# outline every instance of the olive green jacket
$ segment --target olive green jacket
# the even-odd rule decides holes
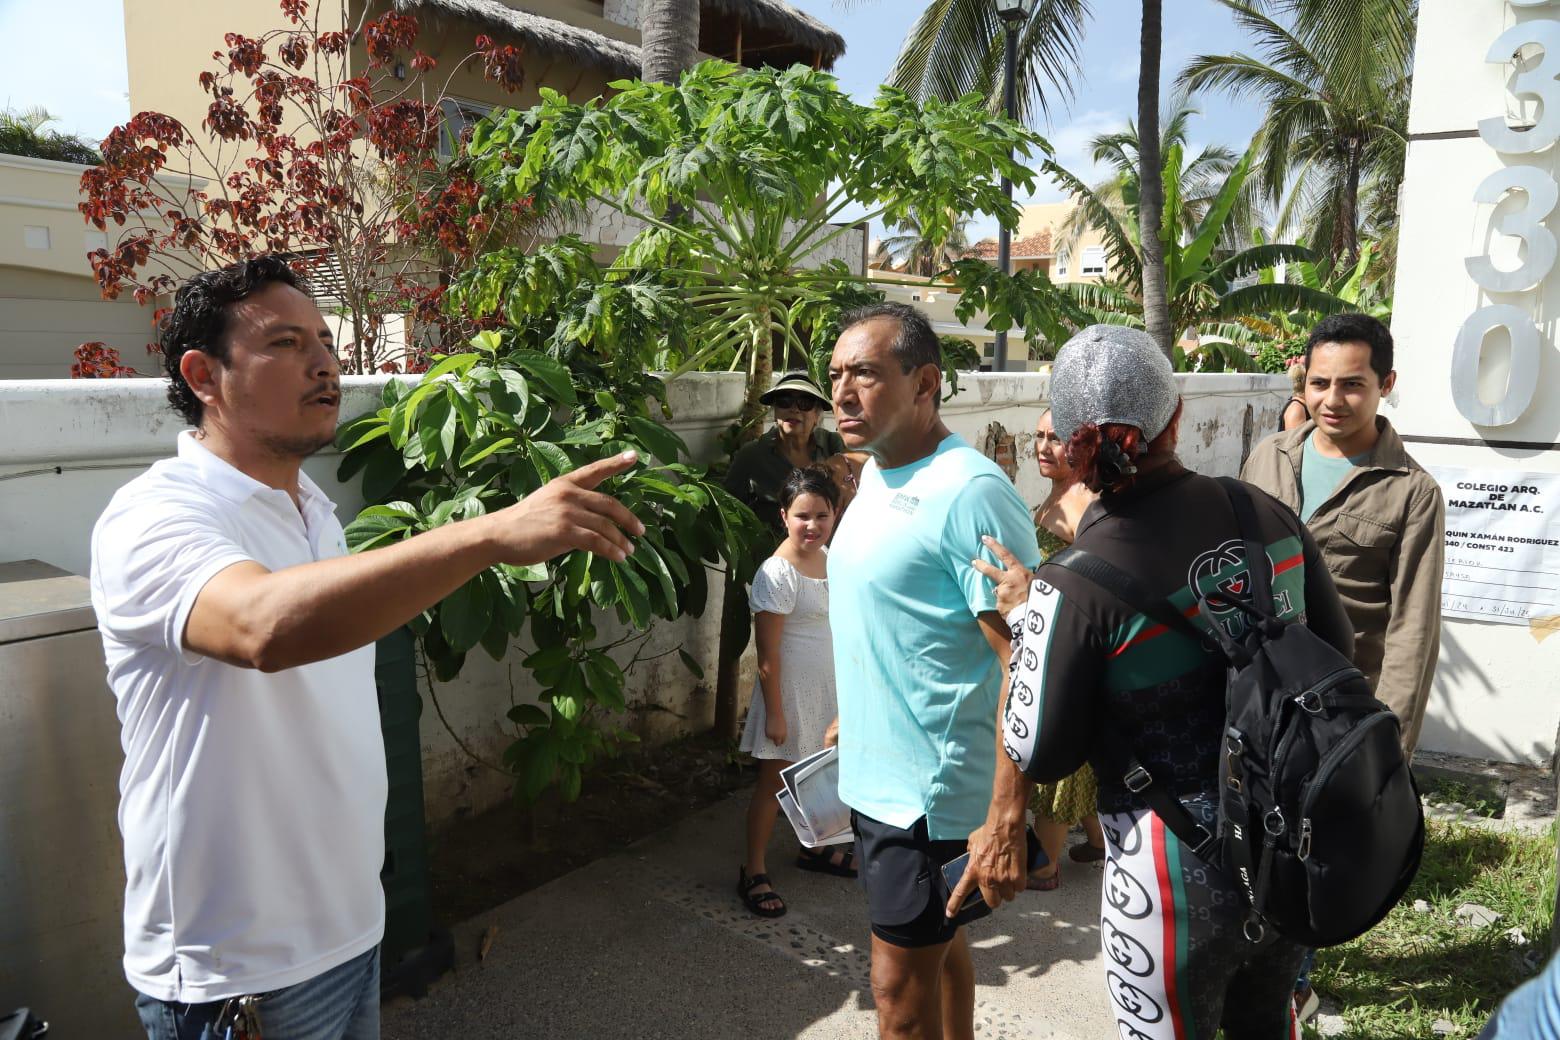
[[[1437,482],[1408,455],[1390,422],[1378,415],[1379,440],[1362,464],[1354,466],[1308,522],[1355,630],[1355,661],[1382,701],[1400,716],[1405,753],[1416,746],[1439,654],[1444,543],[1444,504]],[[1299,512],[1301,504],[1301,468],[1305,441],[1316,429],[1314,421],[1268,438],[1255,447],[1240,476]]]

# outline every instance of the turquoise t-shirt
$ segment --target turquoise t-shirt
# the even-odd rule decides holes
[[[1032,569],[1039,564],[1039,552],[1030,513],[1006,474],[957,435],[949,435],[928,458],[887,471],[870,461],[830,548],[828,567],[840,727],[840,797],[863,815],[906,829],[925,815],[931,839],[963,839],[986,819],[995,767],[996,723],[1001,675],[998,661],[977,622],[979,613],[996,610],[992,583],[970,565],[976,554],[992,560],[979,539],[989,533]]]
[[[1313,435],[1305,438],[1301,469],[1301,502],[1300,519],[1307,524],[1321,504],[1330,497],[1352,468],[1362,463],[1369,456],[1369,452],[1355,456],[1336,458],[1322,455],[1315,449]]]

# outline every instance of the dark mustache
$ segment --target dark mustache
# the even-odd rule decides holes
[[[305,396],[305,400],[310,400],[324,394],[328,393],[340,396],[340,387],[338,383],[330,382],[326,382],[318,384]]]

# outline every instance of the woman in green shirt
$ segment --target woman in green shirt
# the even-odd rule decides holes
[[[1096,812],[1097,785],[1091,768],[1087,764],[1062,781],[1037,786],[1030,804],[1035,816],[1034,828],[1048,859],[1048,863],[1029,874],[1028,889],[1048,891],[1060,886],[1059,857],[1069,828],[1081,823],[1089,841],[1073,848],[1069,855],[1077,862],[1094,862],[1105,858],[1105,844]],[[1035,433],[1036,456],[1040,474],[1051,481],[1050,493],[1033,513],[1042,557],[1046,559],[1070,544],[1084,512],[1097,496],[1077,480],[1065,457],[1064,446],[1054,431],[1049,408],[1040,416]]]

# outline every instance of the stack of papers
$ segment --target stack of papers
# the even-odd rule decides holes
[[[849,809],[840,799],[838,793],[839,768],[837,747],[830,747],[790,765],[780,773],[784,787],[777,794],[777,799],[803,847],[812,848],[849,842],[853,840]]]

